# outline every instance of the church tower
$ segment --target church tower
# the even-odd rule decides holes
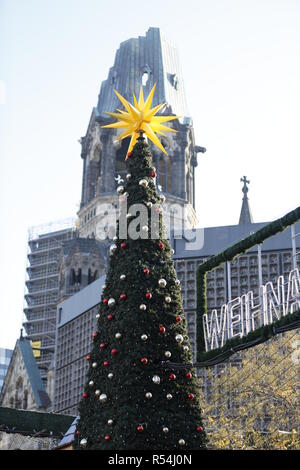
[[[102,220],[107,221],[107,226],[118,211],[118,203],[116,194],[117,180],[119,176],[125,180],[126,172],[125,156],[129,143],[129,139],[116,143],[117,129],[104,129],[100,127],[114,121],[105,114],[105,111],[113,112],[121,105],[113,90],[115,89],[129,101],[133,103],[132,93],[138,96],[142,84],[145,97],[156,82],[156,87],[153,103],[153,107],[160,103],[167,103],[162,114],[182,116],[170,124],[178,132],[161,138],[162,145],[167,149],[168,157],[151,144],[154,165],[156,169],[158,190],[165,196],[165,209],[180,226],[184,220],[185,228],[194,228],[198,223],[195,211],[195,169],[197,165],[197,153],[206,151],[203,147],[195,146],[192,120],[188,115],[182,75],[177,50],[167,42],[158,28],[150,28],[145,36],[130,39],[122,43],[117,51],[113,67],[109,71],[108,78],[102,82],[97,107],[93,108],[86,135],[81,138],[83,166],[83,171],[81,205],[78,213],[80,225],[79,232],[81,237],[99,237],[99,227],[103,228]]]

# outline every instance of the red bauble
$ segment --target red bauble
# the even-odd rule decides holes
[[[95,340],[97,338],[98,334],[98,332],[93,332],[93,339]]]
[[[156,176],[155,170],[154,172],[153,170],[151,174],[152,178],[155,178]]]
[[[137,426],[137,431],[139,432],[143,432],[144,430],[143,424],[142,426],[141,424]]]
[[[110,366],[109,365],[109,362],[108,361],[104,361],[103,365],[106,367]]]
[[[144,358],[141,358],[141,362],[145,365],[148,363],[148,359],[146,357],[142,357]]]
[[[105,298],[104,297],[103,302],[106,306],[108,304],[108,300],[109,299]]]
[[[105,437],[105,441],[109,441],[111,438],[111,436],[110,435],[106,435]]]
[[[155,212],[159,214],[161,211],[162,210],[158,207],[156,207],[155,210]]]
[[[198,426],[197,425],[196,430],[201,433],[203,432],[203,430],[202,426]]]
[[[89,353],[86,357],[86,360],[89,361],[91,360],[91,356]]]
[[[125,249],[126,247],[126,243],[124,242],[122,242],[120,246],[121,246],[121,249]]]
[[[122,300],[126,300],[127,296],[126,293],[122,293],[120,296],[121,301]]]
[[[112,356],[115,356],[118,352],[118,350],[114,348],[114,350],[113,348],[111,352]]]
[[[189,399],[194,400],[195,397],[193,393],[189,393],[188,396]]]
[[[127,154],[127,158],[130,158],[132,156],[132,152],[130,152]]]
[[[187,372],[186,374],[186,378],[189,379],[193,378],[192,377],[192,376],[191,372]]]
[[[164,246],[165,245],[161,242],[158,243],[158,248],[159,250],[163,250]]]
[[[75,436],[79,436],[80,435],[80,431],[77,430],[75,434],[77,435]]]
[[[148,291],[145,295],[146,299],[149,300],[152,298],[152,294],[149,292]]]
[[[85,400],[88,396],[88,395],[85,391],[82,395],[82,396]]]
[[[148,269],[147,267],[143,269],[143,271],[145,275],[149,275],[150,273],[149,267]]]
[[[179,323],[183,320],[182,319],[180,315],[177,315],[176,318],[176,322]]]
[[[105,343],[100,343],[100,349],[103,350],[105,349],[106,345]]]
[[[109,314],[108,317],[107,317],[110,322],[113,318],[113,315],[111,314]]]
[[[166,330],[166,328],[162,325],[160,325],[159,329],[160,333],[164,334]]]
[[[172,372],[169,376],[170,381],[171,380],[175,380],[176,378],[175,374],[173,373]]]

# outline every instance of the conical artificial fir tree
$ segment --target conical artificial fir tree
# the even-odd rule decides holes
[[[171,258],[172,250],[162,228],[161,199],[157,192],[155,184],[155,169],[152,165],[150,147],[140,135],[128,160],[129,170],[125,187],[119,187],[118,192],[121,196],[121,214],[117,229],[117,235],[110,249],[111,256],[105,285],[103,290],[98,319],[98,328],[93,337],[92,349],[87,358],[90,364],[87,381],[79,408],[80,420],[77,426],[75,449],[137,450],[188,450],[205,448],[206,437],[202,422],[196,374],[194,369],[186,368],[168,369],[165,362],[192,364],[192,354],[185,319],[179,281]],[[140,238],[130,237],[130,228],[137,225],[130,213],[134,204],[142,204],[148,217],[146,225],[139,227]],[[121,234],[125,224],[129,230],[128,238]]]

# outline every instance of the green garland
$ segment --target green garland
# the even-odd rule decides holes
[[[230,349],[235,345],[247,342],[250,340],[261,337],[269,338],[270,331],[275,324],[262,327],[249,334],[241,339],[230,340],[221,348],[209,352],[205,352],[205,344],[202,320],[203,315],[207,313],[206,292],[206,281],[207,273],[224,263],[231,261],[238,256],[246,252],[255,245],[260,244],[272,236],[283,231],[289,226],[300,220],[300,206],[294,210],[265,226],[253,234],[233,245],[222,252],[214,256],[198,267],[197,274],[197,361],[203,361],[218,355],[222,352]],[[286,321],[292,322],[296,320],[298,311],[283,318],[289,318]]]
[[[42,433],[39,435],[49,437],[51,436],[61,438],[66,432],[71,425],[75,418],[75,416],[70,416],[51,413],[22,410],[0,407],[0,430],[8,431],[18,433],[25,435],[32,435],[36,433]]]

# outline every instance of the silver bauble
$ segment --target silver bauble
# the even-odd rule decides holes
[[[167,284],[166,280],[162,278],[161,279],[160,278],[158,282],[159,286],[160,287],[165,288]]]
[[[171,255],[174,255],[175,253],[174,249],[171,249]]]
[[[91,386],[91,388],[94,384],[94,381],[90,380],[92,381],[89,381],[89,386]]]
[[[152,202],[148,201],[150,202],[147,202],[146,204],[148,208],[152,208],[153,205]]]
[[[162,203],[164,203],[166,199],[164,195],[160,195],[160,199]]]
[[[165,357],[170,358],[171,356],[171,352],[170,351],[166,351],[165,353]]]
[[[95,315],[97,316],[95,318],[98,320],[100,318],[100,314],[99,313]]]
[[[117,249],[117,245],[116,244],[112,244],[109,249],[111,255],[114,254]]]
[[[117,189],[117,192],[119,195],[123,193],[124,191],[124,187],[123,186],[119,186]]]
[[[113,377],[113,373],[109,373],[108,376],[109,379],[112,379]]]
[[[146,306],[145,304],[141,304],[139,308],[140,308],[141,311],[145,311],[147,307]]]
[[[148,181],[146,179],[142,179],[139,181],[139,185],[146,188],[148,185]]]
[[[116,302],[114,298],[110,298],[108,301],[108,307],[112,308],[114,307]]]
[[[124,281],[126,279],[126,275],[125,274],[121,274],[123,275],[120,275],[120,280]]]
[[[128,213],[126,216],[127,220],[128,219],[132,217],[132,214]]]
[[[141,226],[143,227],[141,228],[143,232],[147,233],[149,230],[149,228],[146,224],[145,226]]]
[[[97,363],[95,362],[93,363],[92,364],[92,368],[96,368],[97,367]]]
[[[120,334],[119,332],[115,334],[115,338],[118,339],[120,339],[122,337],[121,332]]]
[[[181,283],[179,279],[176,279],[175,284],[177,286],[179,286]]]
[[[98,396],[100,395],[100,390],[97,389],[95,392],[95,395]]]
[[[130,180],[132,175],[129,173],[126,175],[126,179],[129,181]]]
[[[152,397],[152,393],[151,392],[147,392],[145,395],[147,399],[151,399]]]
[[[158,375],[154,375],[152,379],[152,381],[156,384],[160,384],[160,377]]]
[[[186,345],[184,345],[183,348],[184,351],[187,352],[189,351],[189,347]]]
[[[111,426],[112,424],[113,426],[113,420],[111,419],[110,418],[107,422],[107,424]]]
[[[184,446],[185,444],[185,440],[184,439],[180,439],[178,442],[180,446]]]
[[[178,343],[182,343],[183,341],[183,336],[180,334],[179,334],[175,336],[175,338]]]
[[[81,439],[80,442],[80,446],[82,447],[86,447],[87,443],[87,440],[85,439]]]
[[[146,334],[143,334],[141,337],[142,340],[145,341],[149,338],[148,337]]]
[[[99,398],[100,402],[104,403],[105,402],[107,401],[107,395],[103,393],[104,394],[101,394]]]
[[[168,433],[169,431],[170,430],[166,427],[163,427],[163,431],[164,433]]]
[[[116,236],[114,236],[113,239],[113,241],[118,241],[118,237]]]
[[[166,398],[169,400],[171,400],[173,397],[170,393],[166,395]]]
[[[165,298],[165,302],[167,303],[171,303],[171,299],[172,300],[170,296],[166,296]]]

